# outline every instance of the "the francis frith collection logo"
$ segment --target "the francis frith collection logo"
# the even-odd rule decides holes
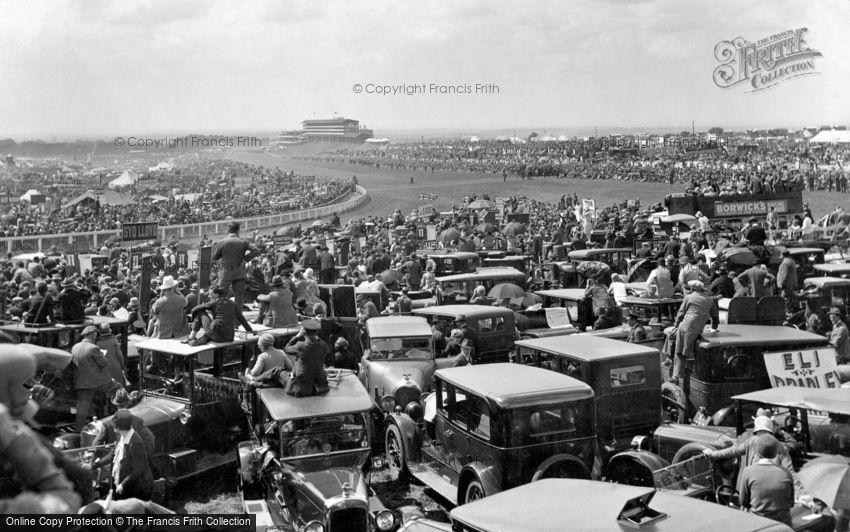
[[[728,88],[746,83],[751,87],[747,92],[754,92],[774,87],[783,82],[798,77],[817,73],[815,69],[815,58],[823,56],[820,52],[808,47],[806,41],[807,27],[789,30],[752,42],[740,37],[727,41],[721,41],[715,47],[714,52],[715,58],[722,63],[714,69],[713,81],[720,88]]]

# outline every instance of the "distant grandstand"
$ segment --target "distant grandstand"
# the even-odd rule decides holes
[[[360,126],[359,121],[340,117],[327,119],[320,119],[304,120],[302,123],[302,135],[307,138],[307,142],[328,143],[360,144],[373,137],[373,131]]]

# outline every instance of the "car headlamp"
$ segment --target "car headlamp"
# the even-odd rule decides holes
[[[383,532],[391,530],[395,525],[396,518],[392,511],[388,510],[382,510],[377,513],[375,517],[375,522],[378,529]]]
[[[394,397],[390,395],[387,395],[381,398],[380,403],[381,409],[385,412],[391,412],[394,408],[396,406],[396,402]]]
[[[303,528],[303,532],[324,532],[324,528],[323,524],[318,521],[312,521]]]

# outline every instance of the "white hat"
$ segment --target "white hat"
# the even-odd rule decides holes
[[[688,287],[692,290],[696,290],[701,291],[705,289],[704,284],[702,281],[696,280],[692,280],[687,283]]]
[[[767,416],[757,416],[754,421],[754,425],[753,432],[768,431],[773,432],[774,428],[774,424],[771,418]]]
[[[161,290],[166,290],[173,289],[175,285],[175,281],[173,277],[174,276],[167,276],[165,277],[164,277],[162,282],[159,288]]]

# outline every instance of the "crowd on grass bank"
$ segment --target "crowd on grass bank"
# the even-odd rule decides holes
[[[317,154],[306,159],[320,162],[341,163],[400,171],[480,172],[525,179],[545,176],[582,179],[606,179],[677,184],[697,183],[699,187],[753,192],[753,182],[765,190],[821,190],[847,192],[847,172],[850,167],[850,148],[846,145],[831,145],[800,143],[791,141],[759,143],[740,148],[732,146],[702,151],[635,149],[626,151],[601,149],[599,139],[513,144],[509,142],[448,140],[341,149]]]
[[[351,182],[312,176],[298,175],[293,172],[227,160],[217,160],[194,163],[147,179],[140,179],[135,185],[121,190],[124,199],[114,203],[108,198],[103,201],[93,198],[71,203],[76,196],[57,188],[52,197],[52,205],[65,205],[48,212],[43,204],[37,205],[21,202],[10,209],[6,215],[0,217],[0,236],[19,236],[119,229],[122,223],[139,222],[155,222],[162,226],[207,222],[235,218],[253,217],[309,208],[326,204],[339,198],[352,189]]]

